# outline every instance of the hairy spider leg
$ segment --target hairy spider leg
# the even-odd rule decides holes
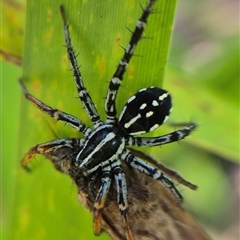
[[[83,81],[81,73],[79,69],[76,57],[75,52],[72,46],[71,41],[70,35],[63,6],[61,4],[60,9],[64,27],[64,35],[67,51],[68,56],[72,69],[76,86],[77,87],[78,95],[88,115],[93,123],[95,128],[99,127],[98,126],[103,124],[101,120],[100,119],[98,112],[88,92],[83,83]]]
[[[158,181],[160,181],[168,188],[169,188],[172,193],[177,199],[180,204],[183,200],[183,199],[182,195],[179,192],[174,185],[174,183],[168,178],[158,169],[137,158],[131,154],[129,150],[125,150],[123,154],[122,155],[122,160],[126,162],[129,165],[141,172],[149,176]]]
[[[183,139],[187,136],[197,127],[196,123],[190,122],[187,126],[181,129],[165,135],[157,137],[135,137],[129,136],[127,140],[126,138],[126,146],[132,146],[147,147],[158,146],[166,144],[177,141]]]
[[[58,139],[44,143],[38,144],[31,148],[25,155],[21,163],[24,168],[28,170],[28,169],[27,165],[36,154],[40,154],[42,155],[50,153],[50,154],[53,153],[61,148],[73,148],[77,146],[81,147],[83,144],[81,139]],[[56,157],[56,161],[63,161],[64,159],[64,157],[60,159]],[[52,160],[52,161],[57,169],[58,165],[54,163],[54,160]]]
[[[137,22],[134,32],[132,34],[130,41],[125,49],[124,55],[120,61],[116,70],[110,82],[109,87],[107,93],[105,104],[105,109],[107,117],[106,123],[116,123],[117,120],[116,115],[116,106],[115,102],[118,90],[129,62],[130,62],[131,57],[132,57],[137,44],[141,38],[145,27],[147,22],[147,19],[151,12],[152,7],[155,2],[155,0],[150,0],[147,5],[145,9],[143,11],[142,15]]]
[[[27,89],[22,80],[20,80],[20,82],[24,96],[28,100],[43,112],[49,115],[53,118],[58,121],[60,121],[74,128],[78,131],[83,133],[86,137],[91,130],[91,129],[87,127],[86,126],[81,120],[74,116],[67,113],[61,111],[57,109],[54,109],[41,101],[32,95],[27,91]]]
[[[126,180],[125,175],[122,170],[119,162],[115,162],[115,166],[106,166],[102,171],[103,176],[101,179],[101,185],[96,197],[94,204],[94,234],[98,236],[101,232],[102,220],[102,216],[101,211],[104,207],[105,203],[111,184],[111,171],[113,172],[115,179],[117,191],[117,199],[119,209],[123,218],[123,223],[127,240],[133,240],[132,233],[129,225],[127,213],[128,206],[127,197],[127,191]]]
[[[128,212],[127,188],[126,179],[126,178],[124,173],[121,168],[121,166],[117,166],[114,170],[114,175],[116,184],[117,192],[117,201],[120,212],[122,216],[122,219],[125,233],[127,240],[134,240],[131,229],[129,224],[127,210]]]
[[[175,171],[167,167],[159,162],[151,156],[145,153],[138,150],[132,148],[128,148],[128,149],[132,155],[133,155],[144,160],[145,160],[150,163],[163,172],[163,173],[179,182],[181,184],[193,190],[195,190],[198,188],[197,185],[193,184],[190,182],[186,180]]]
[[[109,165],[102,170],[101,185],[96,197],[94,204],[94,215],[93,213],[94,219],[94,225],[93,223],[94,229],[94,234],[96,235],[100,235],[101,231],[102,222],[102,218],[101,211],[104,207],[107,196],[111,185],[111,176],[110,171],[111,173],[111,168]]]

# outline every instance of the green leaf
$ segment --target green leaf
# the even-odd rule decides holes
[[[191,139],[191,143],[201,149],[210,153],[235,162],[239,162],[239,137],[235,130],[239,128],[238,114],[239,108],[238,104],[234,103],[215,90],[214,91],[206,85],[198,82],[193,82],[186,79],[183,82],[179,77],[182,73],[171,71],[167,76],[166,87],[170,89],[174,98],[174,109],[171,118],[175,121],[179,121],[179,116],[181,116],[182,120],[192,120],[197,122],[199,126],[194,133],[194,139]]]
[[[25,17],[25,13],[24,0],[17,0],[13,2],[11,1],[2,1],[1,6],[1,21],[2,19],[1,28],[1,33],[0,40],[1,38],[0,54],[0,58],[17,65],[21,65],[21,60],[23,49],[23,42],[25,26],[24,27]]]

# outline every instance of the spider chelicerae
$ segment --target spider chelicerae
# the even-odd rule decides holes
[[[71,158],[69,172],[75,182],[79,175],[90,178],[89,188],[97,181],[101,182],[98,191],[94,193],[89,189],[89,194],[94,194],[94,231],[95,235],[99,235],[101,230],[101,211],[104,207],[105,201],[108,195],[112,180],[114,178],[117,191],[117,202],[123,221],[126,237],[129,240],[133,239],[128,220],[128,210],[127,185],[126,178],[121,163],[123,160],[127,166],[134,168],[160,182],[169,189],[180,203],[182,200],[182,196],[176,188],[171,180],[162,173],[156,163],[153,165],[146,162],[134,155],[138,151],[132,151],[130,147],[147,147],[158,146],[182,139],[188,135],[196,128],[196,124],[192,122],[185,124],[181,129],[162,136],[154,137],[137,137],[135,136],[152,131],[159,127],[169,116],[171,109],[171,96],[167,91],[157,87],[150,87],[139,90],[136,94],[129,98],[118,117],[117,116],[115,102],[118,90],[129,62],[133,54],[137,44],[141,38],[155,0],[149,0],[147,5],[137,23],[134,31],[114,74],[113,75],[108,88],[105,103],[106,121],[102,122],[92,99],[84,85],[81,73],[78,66],[75,53],[72,46],[68,27],[63,6],[59,6],[64,26],[64,34],[68,56],[74,76],[74,80],[77,88],[78,95],[85,109],[93,124],[93,128],[86,126],[81,120],[76,117],[47,105],[39,100],[28,92],[22,81],[20,81],[26,99],[32,103],[42,111],[46,113],[56,120],[61,121],[84,134],[85,139],[71,138],[57,139],[44,143],[38,144],[30,149],[26,154],[22,161],[22,165],[27,168],[27,164],[31,161],[35,154],[41,154],[47,156],[59,153],[55,157],[55,167],[62,171],[64,163]],[[172,171],[168,171],[168,175],[171,175],[183,184],[193,189],[197,187],[188,182]],[[68,149],[67,153],[59,155],[61,149]]]

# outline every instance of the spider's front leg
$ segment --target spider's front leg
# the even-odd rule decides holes
[[[83,133],[86,137],[91,130],[92,129],[90,129],[76,117],[67,113],[61,111],[57,109],[54,109],[41,101],[29,93],[27,89],[22,80],[20,80],[20,82],[24,96],[25,96],[25,98],[33,104],[43,112],[49,115],[53,118],[58,121],[60,121],[74,128],[78,131]]]
[[[102,121],[101,121],[97,110],[88,92],[83,83],[81,72],[80,72],[76,57],[75,52],[72,46],[71,41],[70,35],[63,5],[60,5],[60,10],[63,22],[64,28],[64,34],[67,51],[68,56],[72,69],[76,86],[77,87],[78,95],[87,113],[94,125],[96,129],[99,125],[102,125]]]
[[[68,169],[70,166],[66,168],[65,160],[66,161],[72,159],[72,155],[74,151],[75,152],[79,151],[82,145],[82,140],[80,139],[59,139],[51,141],[44,143],[38,144],[30,149],[25,155],[21,163],[24,168],[28,170],[30,170],[29,169],[27,165],[36,154],[40,154],[45,156],[52,161],[56,169],[60,171],[68,174]]]
[[[109,87],[107,93],[105,104],[105,109],[107,117],[107,123],[115,123],[116,121],[116,109],[115,102],[118,90],[129,62],[134,53],[134,51],[138,43],[141,38],[149,16],[151,12],[151,10],[156,0],[150,0],[147,5],[145,9],[143,9],[143,11],[142,15],[137,22],[135,29],[132,34],[130,41],[125,49],[124,55],[120,61],[120,62],[110,82]]]

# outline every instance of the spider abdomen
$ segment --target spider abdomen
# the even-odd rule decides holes
[[[171,98],[170,94],[166,91],[160,88],[154,87],[145,88],[140,90],[127,101],[120,114],[119,120],[119,124],[122,128],[123,132],[132,135],[141,134],[152,131],[157,128],[166,120],[170,113],[171,107],[172,107]]]
[[[116,128],[112,125],[102,125],[102,126],[93,131],[86,140],[86,141],[82,149],[77,156],[76,161],[76,166],[77,164],[86,176],[96,171],[100,167],[111,165],[115,161],[119,158],[118,157],[122,152],[125,146],[125,142],[123,138],[116,134]]]

